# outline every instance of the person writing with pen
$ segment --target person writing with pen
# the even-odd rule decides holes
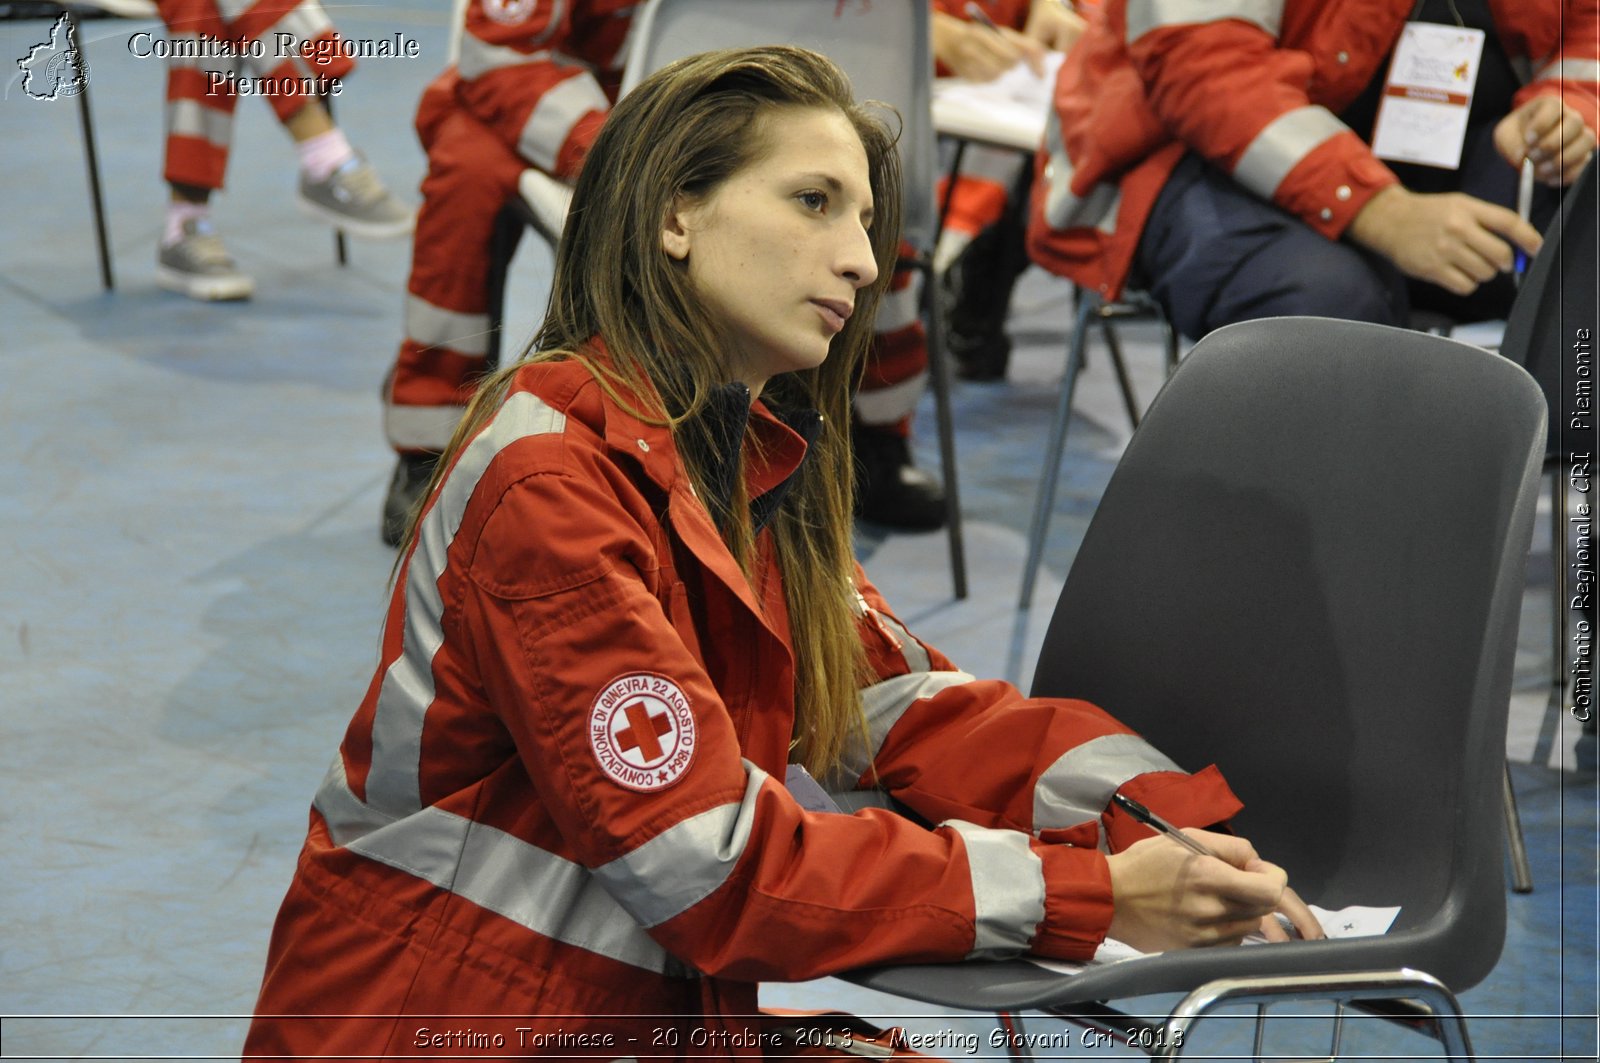
[[[760,981],[801,981],[871,965],[1037,956],[1088,961],[1108,934],[1142,949],[1233,945],[1281,912],[1306,937],[1318,934],[1310,911],[1247,840],[1209,829],[1183,832],[1216,855],[1191,853],[1111,801],[1118,794],[1185,828],[1222,826],[1242,807],[1214,765],[1186,772],[1101,708],[1079,699],[1026,697],[1007,682],[974,678],[906,629],[854,557],[848,403],[900,245],[900,163],[891,122],[853,100],[846,76],[820,54],[776,46],[690,56],[653,74],[620,100],[585,159],[556,256],[549,312],[528,351],[482,384],[405,536],[372,681],[314,798],[305,843],[273,932],[246,1055],[281,1058],[425,1055],[435,1035],[471,1028],[470,1051],[493,1043],[542,1055],[703,1059],[791,1053],[758,1003]],[[820,782],[827,790],[887,792],[918,818],[870,807],[845,815],[807,796]]]

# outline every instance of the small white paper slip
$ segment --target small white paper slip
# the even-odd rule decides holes
[[[1458,168],[1486,33],[1478,29],[1413,22],[1406,25],[1394,53],[1375,124],[1372,147],[1375,155],[1386,159],[1450,169]]]
[[[838,813],[843,811],[802,765],[790,762],[786,769],[785,785],[800,806],[809,811]]]
[[[1331,939],[1380,935],[1387,932],[1399,914],[1400,907],[1351,906],[1334,911],[1313,905],[1307,906],[1321,925],[1327,937]],[[1080,973],[1091,964],[1097,966],[1151,955],[1118,940],[1108,938],[1103,941],[1089,964],[1065,962],[1027,956],[1028,961],[1047,970],[1068,975]],[[1252,934],[1243,940],[1243,945],[1266,944],[1268,939],[1259,934]]]

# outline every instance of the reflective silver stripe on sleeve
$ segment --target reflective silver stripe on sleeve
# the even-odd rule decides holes
[[[1127,0],[1127,40],[1130,44],[1152,30],[1171,25],[1199,24],[1232,19],[1255,24],[1276,39],[1280,32],[1284,0]]]
[[[690,973],[639,926],[585,867],[497,829],[430,806],[396,821],[361,803],[347,787],[341,762],[336,759],[316,798],[316,807],[326,820],[335,843],[365,857],[423,879],[538,934],[655,973],[678,976]]]
[[[487,314],[457,312],[436,306],[416,295],[407,293],[404,313],[404,331],[407,338],[425,347],[444,347],[464,355],[480,357],[486,355],[490,330],[490,320]]]
[[[753,827],[758,792],[768,775],[746,760],[747,783],[742,800],[718,806],[677,823],[625,855],[594,869],[595,877],[639,925],[649,927],[657,926],[688,910],[721,887],[744,852]]]
[[[1035,785],[1033,807],[1033,827],[1035,831],[1066,828],[1090,821],[1097,821],[1117,789],[1134,777],[1151,772],[1180,772],[1181,768],[1138,735],[1119,733],[1100,736],[1067,751],[1041,774]]]
[[[420,754],[424,717],[435,693],[431,663],[443,640],[441,624],[443,604],[437,583],[445,568],[448,551],[473,491],[493,458],[502,450],[525,437],[543,434],[558,434],[565,430],[566,417],[533,394],[518,391],[510,396],[485,429],[466,447],[443,487],[441,495],[420,526],[416,547],[407,565],[402,655],[385,672],[378,696],[372,728],[372,752],[366,790],[369,803],[397,817],[420,808]]]
[[[892,616],[886,613],[873,610],[878,620],[893,633],[895,637],[901,644],[901,653],[911,673],[934,671],[931,659],[926,651],[907,629]]]
[[[1538,69],[1532,80],[1568,80],[1594,83],[1600,80],[1600,60],[1588,59],[1564,58]]]
[[[851,735],[836,765],[823,781],[826,788],[840,790],[853,789],[871,766],[886,737],[910,705],[918,700],[936,695],[943,690],[975,681],[974,676],[961,671],[938,672],[921,671],[893,677],[862,689],[861,698],[867,729],[865,740],[858,734]]]
[[[975,942],[968,959],[1000,959],[1025,951],[1045,917],[1045,885],[1042,862],[1031,849],[1029,836],[1017,831],[982,828],[967,822],[954,820],[945,823],[962,837],[968,856],[976,918]]]
[[[227,148],[231,141],[232,116],[228,113],[207,107],[194,100],[181,98],[169,101],[167,108],[168,135],[184,136],[202,139],[216,147]]]
[[[544,170],[554,172],[559,152],[576,123],[590,111],[607,111],[611,105],[609,99],[587,71],[582,71],[552,86],[538,98],[519,135],[517,147],[519,154]]]
[[[1325,107],[1310,105],[1283,113],[1265,126],[1249,145],[1234,168],[1232,175],[1238,182],[1264,199],[1271,200],[1282,181],[1302,160],[1320,145],[1349,128]]]
[[[1065,149],[1057,113],[1053,107],[1048,118],[1043,142],[1047,157],[1044,173],[1046,191],[1043,214],[1050,227],[1057,230],[1092,226],[1109,233],[1113,230],[1120,201],[1120,186],[1115,183],[1099,182],[1083,197],[1075,196],[1071,187],[1075,169]]]

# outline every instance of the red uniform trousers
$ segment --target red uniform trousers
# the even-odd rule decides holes
[[[305,104],[304,79],[345,78],[355,67],[354,61],[339,51],[340,37],[317,0],[156,0],[173,46],[231,53],[168,58],[164,179],[169,182],[215,191],[223,186],[232,132],[232,117],[238,98],[231,79],[238,76],[282,79],[287,92],[264,93],[280,121],[287,120]]]

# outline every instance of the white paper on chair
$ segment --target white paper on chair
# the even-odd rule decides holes
[[[1336,910],[1331,910],[1308,904],[1329,939],[1380,935],[1388,932],[1400,912],[1400,907],[1351,906]],[[1150,955],[1115,939],[1106,938],[1089,964],[1065,962],[1029,956],[1028,961],[1047,970],[1068,975],[1078,974],[1091,964],[1097,966]],[[1246,945],[1267,943],[1264,936],[1253,934],[1243,940]]]
[[[1028,151],[1037,147],[1042,139],[1057,76],[1064,53],[1046,52],[1043,75],[1036,74],[1024,63],[1020,61],[1000,77],[988,82],[975,82],[957,78],[942,78],[935,81],[933,105],[935,127],[939,132]]]

